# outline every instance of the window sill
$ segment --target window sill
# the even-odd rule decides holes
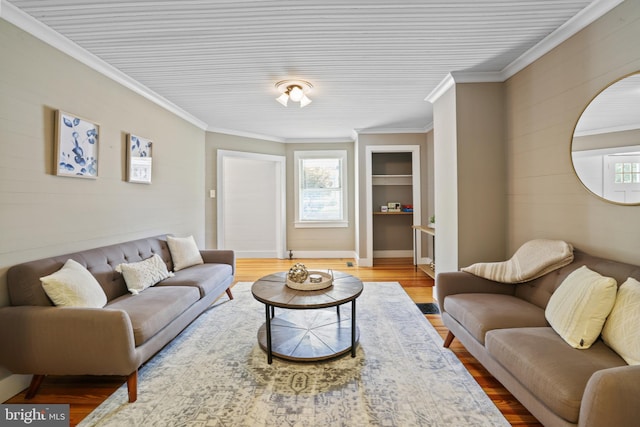
[[[306,221],[302,222],[298,221],[294,223],[294,228],[347,228],[349,225],[347,221]]]

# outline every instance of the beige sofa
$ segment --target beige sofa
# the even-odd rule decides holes
[[[231,299],[230,287],[234,281],[235,267],[234,251],[227,250],[200,250],[204,263],[183,269],[166,279],[136,295],[129,293],[122,275],[115,270],[119,264],[138,262],[157,254],[163,259],[169,271],[174,270],[166,236],[157,236],[19,264],[10,268],[7,274],[7,283],[11,305],[0,309],[0,364],[16,374],[32,374],[33,378],[27,393],[28,398],[33,397],[45,375],[126,375],[130,402],[137,399],[137,369],[174,338],[225,291]],[[108,301],[104,308],[55,307],[43,289],[40,278],[58,271],[68,259],[73,259],[89,270],[103,289]]]
[[[589,349],[575,349],[570,346],[550,327],[545,318],[545,308],[552,294],[570,273],[583,265],[603,275],[615,278],[619,287],[629,276],[640,280],[640,267],[595,257],[576,250],[572,263],[532,281],[515,285],[495,282],[464,272],[453,272],[438,274],[435,291],[442,314],[443,323],[450,331],[445,341],[445,347],[449,346],[454,337],[538,419],[544,426],[576,426],[591,427],[614,426],[637,426],[640,419],[640,365],[629,365],[599,338]]]

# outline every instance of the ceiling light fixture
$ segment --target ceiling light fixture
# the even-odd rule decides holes
[[[301,80],[283,80],[275,84],[276,88],[281,94],[276,100],[286,107],[289,100],[300,103],[300,107],[302,108],[313,102],[307,97],[306,93],[310,91],[313,86],[309,82]]]

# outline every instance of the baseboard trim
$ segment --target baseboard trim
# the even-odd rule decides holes
[[[373,258],[400,258],[413,257],[413,250],[377,250],[379,251],[373,250]]]
[[[21,375],[13,374],[0,380],[0,403],[6,401],[22,391],[28,387],[31,379],[31,375]]]
[[[354,251],[302,251],[292,250],[293,259],[300,258],[324,258],[331,259],[342,258],[355,259],[356,255]]]

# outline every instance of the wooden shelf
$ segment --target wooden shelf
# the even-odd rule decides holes
[[[414,236],[414,263],[417,269],[418,268],[430,277],[435,280],[436,276],[434,269],[431,264],[418,264],[417,261],[416,247],[417,241],[415,234]],[[435,238],[435,228],[419,225],[413,225],[412,228],[414,231],[414,233],[420,232],[431,235]],[[435,240],[434,242],[434,253],[435,251]]]
[[[419,231],[423,232],[430,235],[435,236],[435,228],[430,227],[426,226],[417,225],[413,225],[412,228]]]
[[[404,212],[400,211],[402,212],[373,212],[374,215],[413,215],[413,212]]]
[[[431,267],[429,264],[418,264],[417,267],[433,279],[437,278],[436,277],[435,271]]]

